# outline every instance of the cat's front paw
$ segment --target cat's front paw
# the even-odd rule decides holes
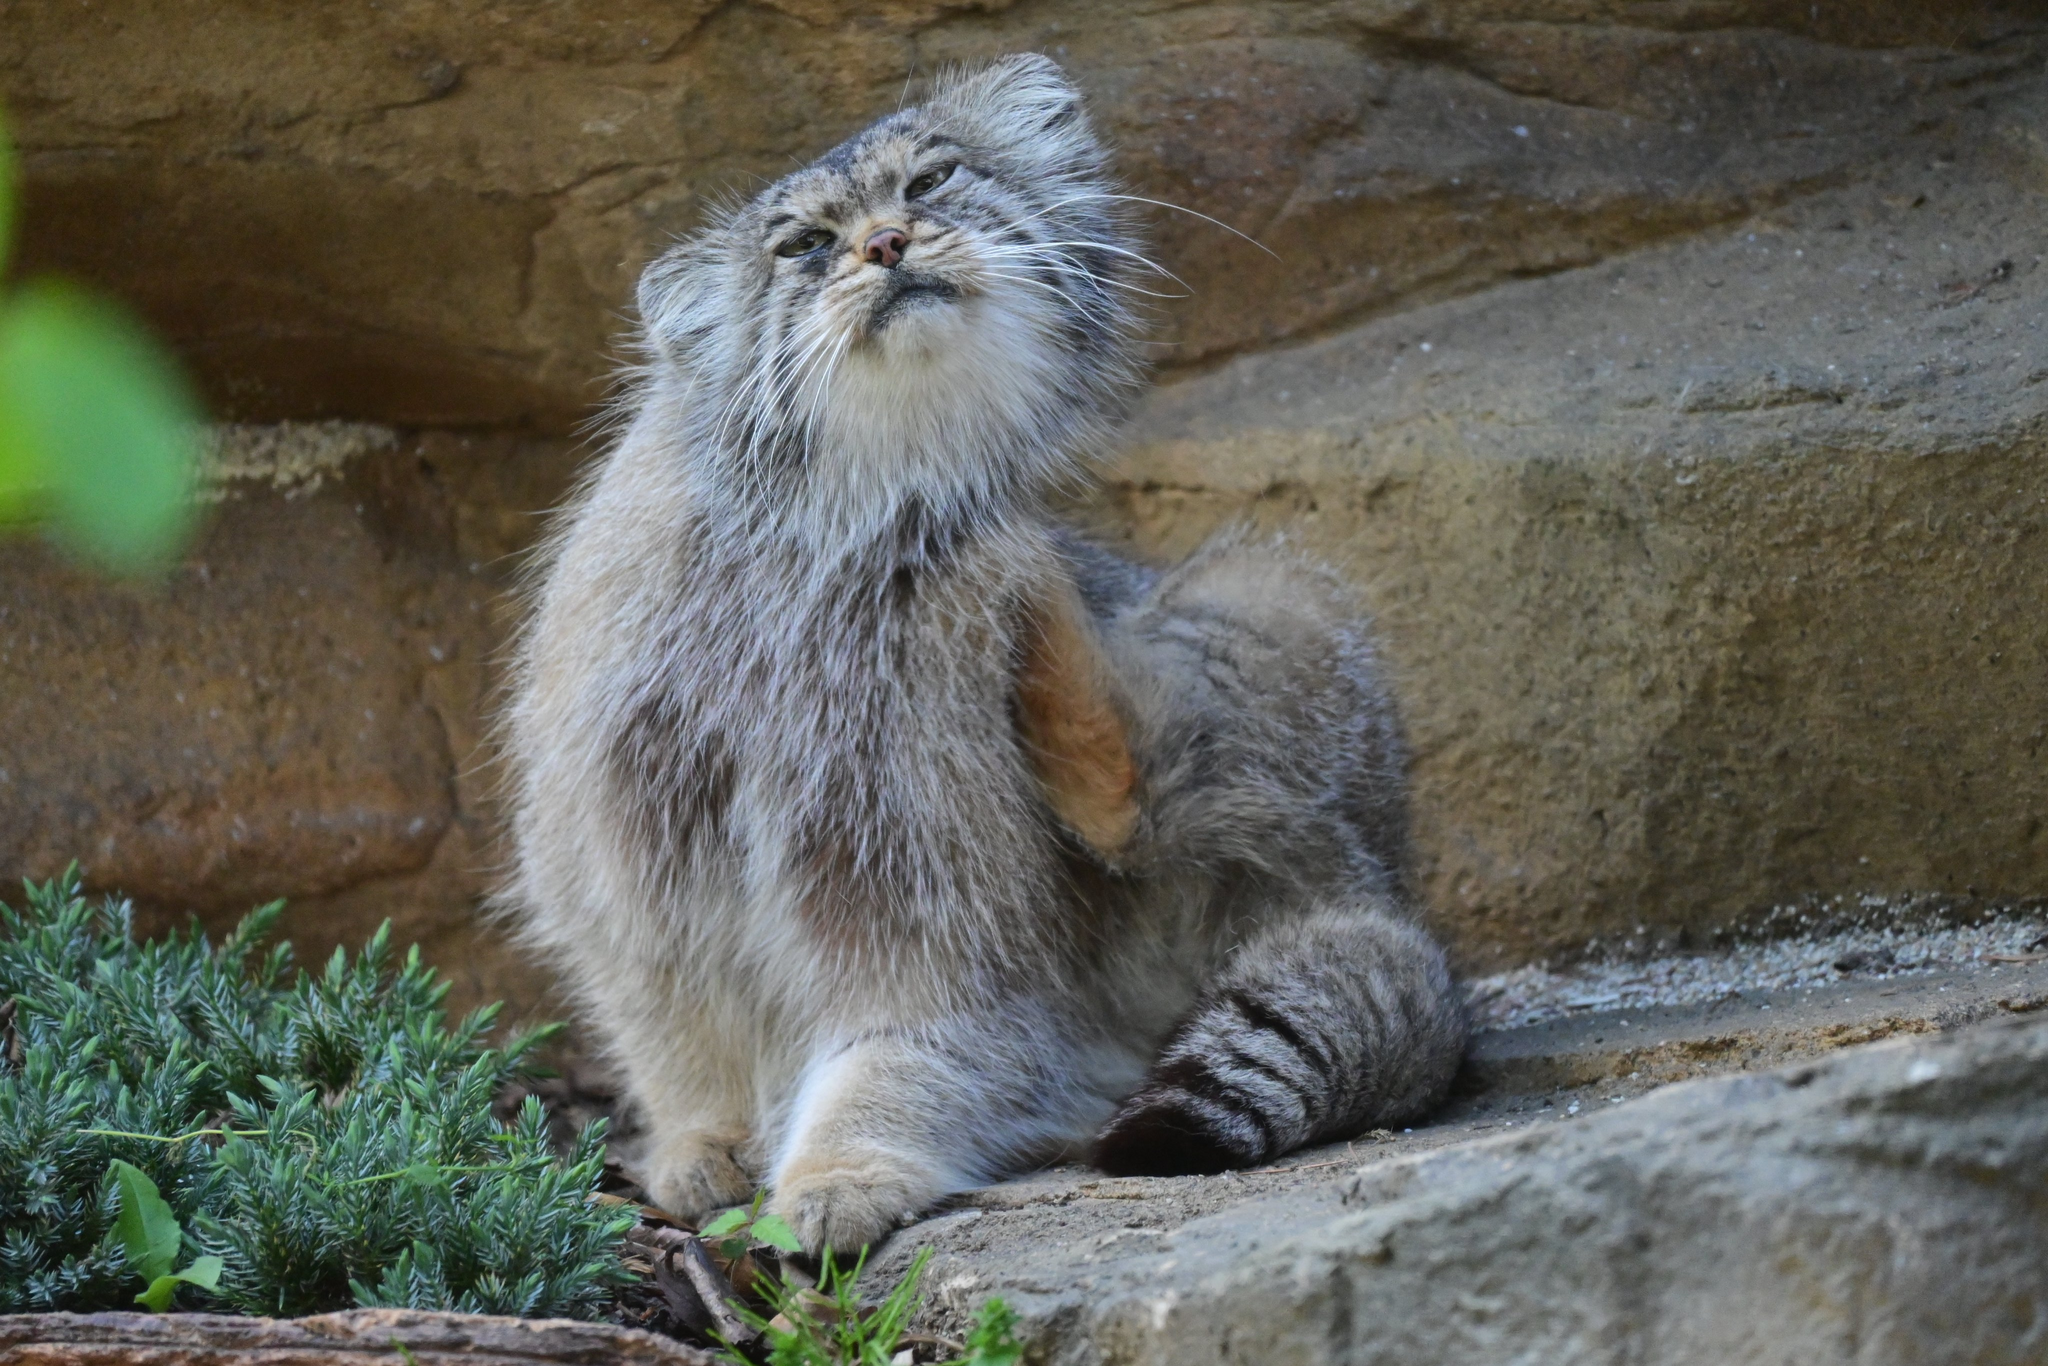
[[[844,1255],[879,1239],[900,1224],[915,1220],[925,1207],[944,1193],[933,1173],[898,1156],[879,1152],[834,1154],[814,1160],[797,1159],[781,1173],[766,1207],[789,1223],[808,1253],[815,1255],[829,1249]]]
[[[747,1136],[741,1133],[693,1130],[678,1133],[656,1142],[645,1161],[641,1180],[653,1204],[666,1212],[684,1219],[694,1219],[709,1211],[746,1202],[754,1190],[754,1181],[736,1156]]]

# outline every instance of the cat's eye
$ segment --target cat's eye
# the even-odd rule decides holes
[[[785,241],[776,248],[776,255],[788,258],[803,256],[830,245],[834,239],[832,233],[820,228],[811,228]]]
[[[906,186],[903,193],[906,200],[919,198],[944,184],[954,173],[956,166],[950,163],[924,171],[910,181]]]

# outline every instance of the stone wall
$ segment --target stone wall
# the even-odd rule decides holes
[[[1387,628],[1417,742],[1422,837],[1433,906],[1469,961],[1514,961],[1622,932],[1707,933],[1794,899],[2018,899],[2048,892],[2041,746],[2044,410],[2048,24],[2033,5],[1554,0],[1165,3],[397,3],[359,7],[30,0],[0,9],[0,83],[27,175],[27,269],[64,268],[136,300],[182,349],[220,414],[241,426],[223,454],[227,496],[189,563],[158,589],[108,588],[20,542],[0,550],[0,872],[50,873],[72,855],[152,908],[227,917],[259,897],[291,895],[298,938],[327,945],[392,914],[475,993],[533,998],[539,981],[470,917],[495,855],[481,734],[518,555],[570,481],[638,265],[714,197],[815,153],[895,103],[938,64],[1030,46],[1059,55],[1087,90],[1134,193],[1187,206],[1257,236],[1273,257],[1193,216],[1154,213],[1155,254],[1193,289],[1160,309],[1164,379],[1091,515],[1148,553],[1170,554],[1238,515],[1291,526],[1355,571]]]
[[[1696,942],[1782,907],[1833,916],[1912,904],[1954,912],[2032,899],[2048,890],[2048,631],[2048,199],[2040,161],[2003,178],[2000,129],[2028,129],[2039,103],[1989,114],[1958,145],[1997,148],[1992,166],[1931,146],[1855,185],[1816,193],[1740,225],[1580,271],[1409,311],[1300,348],[1244,358],[1160,392],[1136,427],[1101,512],[1145,551],[1172,556],[1227,519],[1285,527],[1353,571],[1386,631],[1415,745],[1420,833],[1432,906],[1462,945],[1501,964],[1597,937]]]
[[[0,863],[13,875],[47,876],[77,858],[95,886],[127,890],[154,927],[196,912],[216,927],[273,896],[291,898],[290,934],[307,958],[359,940],[387,917],[456,979],[462,999],[539,996],[543,982],[473,916],[496,856],[484,735],[494,659],[510,624],[514,568],[574,463],[564,442],[310,424],[230,431],[218,506],[187,560],[160,585],[108,585],[32,542],[7,545],[0,565]]]
[[[307,7],[270,0],[16,0],[1,17],[0,84],[28,159],[30,260],[96,277],[144,305],[181,344],[229,416],[574,428],[600,391],[618,315],[640,263],[714,198],[808,158],[896,104],[919,72],[1008,50],[1043,49],[1065,61],[1086,88],[1133,191],[1217,216],[1263,240],[1277,261],[1191,217],[1160,218],[1159,254],[1197,290],[1168,320],[1177,364],[1195,363],[1503,279],[1557,271],[1750,212],[1853,170],[2034,56],[2020,4],[1734,0],[1486,0],[1096,4],[1096,0],[885,0],[881,3],[511,0]]]

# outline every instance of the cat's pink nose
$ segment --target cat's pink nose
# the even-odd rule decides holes
[[[891,227],[878,230],[868,238],[864,246],[865,261],[878,263],[886,268],[894,266],[901,258],[902,252],[908,243],[907,235],[899,229]]]

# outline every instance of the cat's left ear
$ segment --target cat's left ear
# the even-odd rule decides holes
[[[1055,62],[1039,53],[1021,53],[1003,57],[983,67],[944,79],[931,101],[931,107],[981,125],[1005,141],[1058,132],[1083,123],[1081,94]]]
[[[720,291],[722,255],[714,233],[706,230],[678,243],[647,266],[638,282],[637,301],[644,340],[662,354],[675,358],[717,330],[721,317]]]

